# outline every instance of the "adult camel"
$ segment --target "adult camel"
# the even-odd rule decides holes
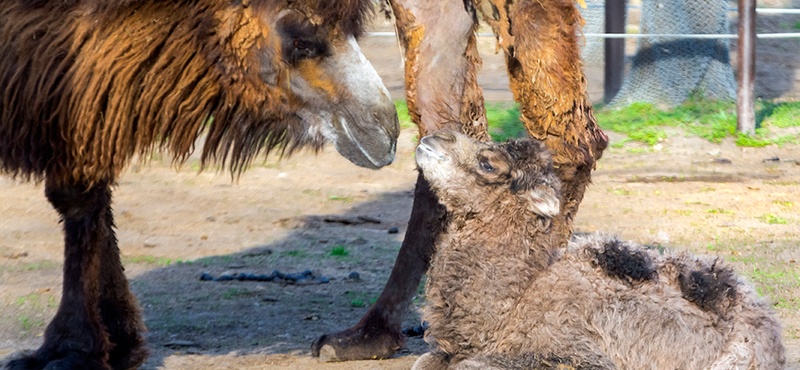
[[[373,9],[371,0],[181,0],[0,0],[0,137],[0,172],[25,179],[45,182],[45,195],[61,216],[65,239],[63,291],[58,311],[44,332],[44,343],[33,354],[7,363],[7,370],[70,369],[124,370],[137,368],[148,356],[141,333],[145,328],[121,265],[111,208],[112,188],[120,173],[135,155],[145,156],[156,149],[170,152],[179,163],[190,156],[198,139],[204,137],[202,162],[226,165],[237,175],[257,155],[277,148],[287,154],[302,146],[318,148],[331,141],[342,155],[358,165],[377,169],[393,161],[398,128],[396,110],[378,75],[360,51],[355,40]]]

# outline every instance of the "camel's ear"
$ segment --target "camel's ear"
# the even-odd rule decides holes
[[[544,185],[537,185],[534,189],[530,190],[526,194],[531,203],[531,207],[534,213],[547,217],[552,217],[560,213],[560,202],[555,190],[551,187]]]

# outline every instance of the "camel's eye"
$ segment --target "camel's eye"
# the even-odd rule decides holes
[[[323,30],[315,26],[298,14],[293,13],[289,13],[279,21],[278,28],[280,32],[282,41],[283,56],[285,61],[292,65],[296,65],[299,61],[326,56],[329,54],[328,45],[325,40],[325,36]]]
[[[485,160],[483,160],[479,162],[479,164],[480,168],[485,172],[494,172],[495,170],[495,168]]]
[[[309,41],[297,39],[296,38],[293,42],[294,47],[299,50],[304,50],[309,49],[312,45],[313,44]]]

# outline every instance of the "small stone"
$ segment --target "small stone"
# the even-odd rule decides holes
[[[391,234],[397,234],[399,231],[400,230],[396,227],[392,227],[388,229],[388,233]]]
[[[352,243],[354,245],[362,245],[367,243],[367,240],[361,237],[357,237],[359,238],[354,239]]]
[[[145,240],[144,244],[143,245],[144,248],[154,248],[158,245],[155,244],[155,242],[149,240]]]
[[[725,158],[714,158],[712,161],[712,162],[720,164],[730,164],[733,162],[729,159]]]
[[[199,239],[204,240],[208,240],[208,236],[206,235],[204,235]]]
[[[779,162],[780,160],[780,158],[776,156],[777,157],[773,157],[767,158],[762,160],[762,162]]]
[[[195,346],[195,343],[190,341],[182,340],[174,340],[164,344],[165,347],[172,348],[188,347]]]
[[[208,222],[215,222],[216,220],[216,218],[212,216],[210,216],[205,219]]]
[[[273,253],[273,252],[268,246],[264,245],[260,246],[257,246],[244,253],[243,252],[243,256],[248,257],[263,255],[269,255]]]
[[[319,315],[315,313],[305,317],[304,320],[311,321],[316,321],[320,319],[320,317]]]
[[[354,272],[349,273],[346,279],[349,280],[359,281],[360,279],[360,275],[358,272],[352,271]]]

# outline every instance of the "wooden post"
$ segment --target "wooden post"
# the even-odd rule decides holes
[[[622,85],[624,77],[625,61],[625,38],[607,39],[604,40],[605,52],[604,91],[604,102],[609,103],[619,91]],[[626,0],[606,0],[605,5],[605,33],[612,34],[612,33],[625,34],[625,14]]]
[[[755,25],[756,9],[756,0],[738,0],[739,17],[737,51],[738,70],[737,79],[737,131],[751,135],[755,134],[755,109],[754,105],[755,101],[754,91],[756,35]]]

